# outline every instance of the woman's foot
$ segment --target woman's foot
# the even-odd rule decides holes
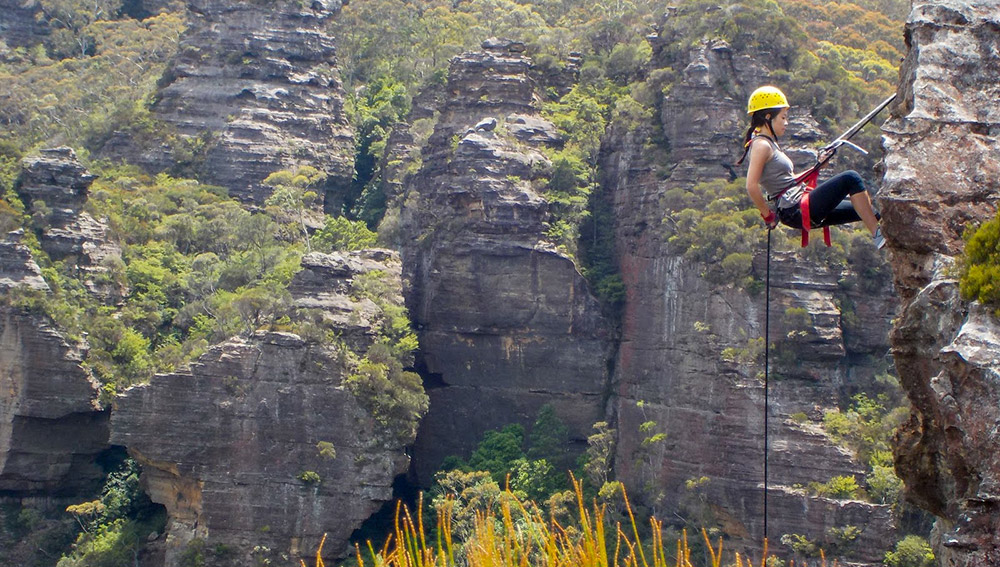
[[[876,229],[873,239],[875,245],[877,249],[882,249],[886,243],[880,227]]]

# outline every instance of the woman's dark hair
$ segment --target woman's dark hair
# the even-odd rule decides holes
[[[734,165],[741,165],[745,159],[749,151],[751,142],[756,130],[762,129],[766,126],[773,136],[772,119],[785,107],[774,107],[776,108],[759,109],[751,115],[751,123],[746,132],[744,138],[744,150],[742,155]]]

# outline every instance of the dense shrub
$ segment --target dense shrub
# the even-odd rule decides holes
[[[931,567],[936,564],[935,560],[935,556],[930,546],[926,540],[916,535],[909,535],[897,543],[894,551],[886,552],[884,562],[887,567]]]
[[[968,229],[964,236],[966,244],[963,258],[961,259],[960,290],[963,297],[969,300],[976,300],[994,309],[995,315],[1000,316],[1000,214],[993,219],[974,229]]]

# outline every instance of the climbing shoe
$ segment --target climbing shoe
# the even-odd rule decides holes
[[[877,249],[882,249],[886,243],[880,227],[877,228],[873,238],[874,243]]]

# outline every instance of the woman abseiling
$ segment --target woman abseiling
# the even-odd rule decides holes
[[[800,207],[802,192],[801,187],[794,187],[796,175],[791,161],[780,148],[777,140],[785,133],[788,123],[789,104],[784,94],[775,86],[763,86],[754,91],[748,101],[748,113],[751,117],[751,123],[745,135],[745,150],[737,165],[741,164],[749,153],[750,157],[746,181],[747,192],[769,228],[774,228],[779,221],[790,227],[801,229],[803,225]],[[874,210],[869,194],[860,175],[853,170],[838,174],[820,184],[809,193],[808,208],[811,227],[827,226],[862,221],[871,233],[877,249],[886,245],[879,226],[879,217]],[[819,158],[822,162],[829,155],[821,153]]]

